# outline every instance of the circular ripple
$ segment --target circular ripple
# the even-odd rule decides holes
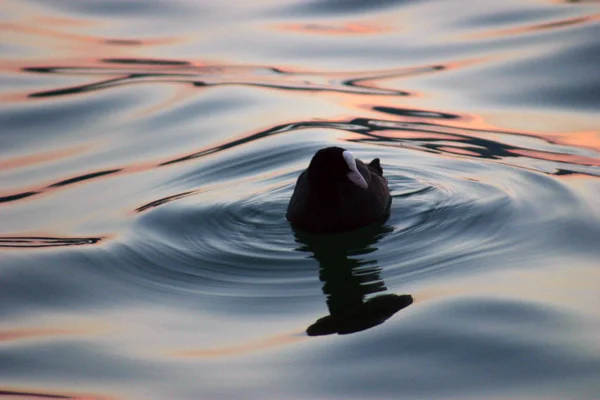
[[[553,253],[565,255],[579,250],[566,248],[573,240],[565,240],[566,226],[583,228],[590,209],[563,183],[546,174],[496,163],[425,155],[420,154],[388,166],[389,180],[394,199],[389,224],[398,228],[380,241],[377,256],[378,262],[385,267],[387,284],[402,284],[428,276],[461,273],[475,269],[508,268],[518,266],[538,265]]]
[[[141,215],[139,222],[125,242],[116,244],[107,256],[125,263],[119,272],[126,272],[134,282],[176,290],[192,291],[201,294],[223,297],[258,297],[265,298],[302,296],[309,287],[312,293],[317,268],[305,255],[294,251],[298,246],[285,215],[288,199],[293,187],[292,181],[285,178],[281,182],[247,196],[242,196],[227,202],[218,202],[214,198],[230,198],[235,187],[222,187],[187,198],[185,202],[174,202]]]
[[[391,213],[384,230],[360,231],[341,237],[342,248],[357,269],[373,268],[383,270],[382,277],[375,273],[372,279],[385,279],[383,286],[393,287],[429,275],[483,268],[507,267],[546,256],[560,240],[556,225],[573,218],[573,212],[565,213],[565,206],[578,206],[578,200],[563,184],[546,175],[500,164],[441,157],[405,150],[379,148],[376,155],[381,157],[393,198]],[[264,171],[263,177],[204,187],[200,190],[185,191],[185,196],[171,196],[175,200],[145,210],[123,241],[113,244],[105,256],[115,271],[134,283],[171,292],[186,292],[218,299],[229,298],[253,301],[293,301],[314,297],[320,290],[319,259],[313,252],[316,241],[294,233],[284,215],[299,170],[288,172],[280,165]],[[373,155],[358,153],[367,162]]]

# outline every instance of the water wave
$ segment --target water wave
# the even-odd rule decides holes
[[[103,398],[90,390],[117,398],[280,398],[283,392],[290,398],[499,398],[532,397],[595,398],[598,391],[597,287],[600,233],[598,103],[598,9],[592,1],[458,2],[407,0],[324,0],[239,3],[234,9],[224,2],[94,0],[78,2],[8,0],[0,77],[7,88],[0,96],[2,127],[0,142],[0,307],[4,337],[0,365],[7,386],[0,389],[0,398]],[[284,218],[295,180],[319,147],[342,145],[367,162],[379,156],[393,196],[390,218],[383,224],[328,238],[297,231]],[[320,339],[307,336],[359,333],[348,337]],[[82,336],[78,327],[109,326]]]
[[[0,236],[0,247],[13,248],[36,248],[53,247],[72,246],[91,245],[99,242],[104,238],[100,237],[74,238],[44,237],[35,237],[13,236]]]
[[[314,288],[316,263],[309,261],[316,256],[296,237],[284,216],[295,178],[302,171],[285,169],[293,150],[272,146],[265,155],[262,149],[249,150],[234,166],[229,159],[216,159],[207,170],[194,172],[168,184],[189,189],[142,205],[136,209],[140,216],[130,232],[96,262],[103,264],[104,257],[111,258],[112,272],[136,285],[150,286],[174,292],[188,292],[211,298],[246,298],[258,301],[272,301],[276,298],[302,302]],[[379,139],[385,145],[372,147],[367,154],[376,154],[381,159],[393,198],[387,232],[368,245],[377,250],[373,256],[355,248],[348,254],[362,263],[375,262],[394,286],[431,274],[450,272],[456,268],[478,268],[476,259],[502,253],[504,257],[487,266],[512,263],[511,258],[540,245],[540,241],[559,242],[562,236],[552,227],[566,221],[583,221],[591,210],[567,187],[548,174],[489,161],[504,157],[505,147],[480,141],[481,162],[468,157],[440,160],[434,153],[429,156],[411,149],[393,146],[394,141]],[[366,122],[354,121],[349,125],[355,130],[365,129]],[[214,184],[208,182],[226,177],[231,172],[231,180]],[[271,160],[262,167],[256,163],[256,159]],[[314,150],[307,148],[301,151],[307,157]],[[536,238],[530,237],[532,232],[545,232]],[[576,208],[577,212],[566,212],[567,207]],[[533,259],[543,256],[532,251]],[[246,177],[244,171],[254,171]],[[370,139],[374,133],[365,133]]]
[[[68,178],[28,191],[4,194],[0,198],[0,202],[12,202],[31,197],[77,183],[109,175],[138,173],[142,169],[158,168],[197,159],[242,146],[270,137],[310,129],[331,129],[354,133],[355,137],[350,142],[402,147],[433,153],[472,158],[480,158],[492,160],[557,176],[570,175],[600,176],[600,153],[595,151],[562,146],[554,141],[543,136],[503,130],[477,129],[440,123],[429,122],[428,119],[460,119],[460,116],[428,110],[404,109],[374,106],[374,110],[389,114],[401,115],[412,118],[407,120],[390,120],[367,118],[357,118],[344,121],[305,121],[289,123],[272,127],[214,147],[208,147],[164,161],[143,162],[143,167],[135,164],[125,165],[118,168],[93,172],[72,178]],[[519,144],[518,137],[536,138]],[[154,204],[169,201],[170,197],[154,200]],[[174,194],[175,197],[188,195]],[[148,205],[139,207],[143,210]]]
[[[79,76],[113,76],[115,77],[88,84],[30,93],[29,97],[36,98],[72,95],[140,83],[152,83],[161,82],[193,84],[196,88],[226,85],[235,85],[254,86],[274,89],[335,92],[351,94],[372,95],[411,96],[411,92],[375,86],[373,82],[392,78],[411,77],[423,74],[452,69],[461,64],[456,62],[450,65],[431,65],[376,71],[352,72],[298,72],[277,67],[233,65],[196,65],[184,60],[134,59],[100,59],[95,66],[46,66],[24,67],[23,72],[42,74],[53,74]]]

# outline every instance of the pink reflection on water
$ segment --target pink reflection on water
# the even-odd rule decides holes
[[[178,350],[172,353],[175,357],[196,358],[208,358],[232,356],[237,356],[253,352],[270,349],[306,340],[308,337],[302,332],[294,332],[270,337],[250,342],[242,343],[229,346],[210,348],[203,348],[187,350]]]
[[[86,330],[69,329],[47,328],[22,328],[18,329],[8,329],[0,330],[0,342],[6,343],[7,342],[19,341],[27,339],[44,338],[50,337],[65,336],[78,335],[86,333]]]
[[[370,25],[358,23],[348,23],[335,24],[323,23],[294,23],[277,25],[276,28],[280,30],[323,35],[341,35],[365,35],[382,33],[389,30],[389,28],[379,27],[374,25]]]
[[[41,391],[32,389],[0,387],[0,398],[3,398],[7,400],[16,399],[54,399],[77,400],[116,400],[116,397],[92,394],[76,394],[64,392],[57,392]]]
[[[6,171],[10,169],[27,168],[33,166],[63,159],[85,152],[88,146],[84,145],[79,145],[57,150],[32,154],[0,160],[0,171]]]
[[[480,33],[471,36],[474,36],[480,38],[489,38],[505,36],[513,36],[547,30],[552,30],[587,24],[600,20],[600,14],[589,15],[589,16],[569,18],[555,21],[510,28],[502,29]]]

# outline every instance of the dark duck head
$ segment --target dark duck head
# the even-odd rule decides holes
[[[315,233],[335,233],[353,230],[378,222],[382,222],[388,214],[391,199],[386,179],[383,177],[379,159],[374,159],[370,164],[364,164],[361,160],[355,159],[351,152],[339,147],[329,147],[320,150],[314,155],[307,170],[299,176],[295,189],[289,204],[286,217],[296,228]]]
[[[336,185],[340,185],[347,181],[351,182],[363,189],[368,189],[368,183],[358,170],[355,158],[351,152],[339,147],[329,147],[320,150],[314,155],[307,170],[309,184],[318,190],[320,189],[326,191],[336,189]]]

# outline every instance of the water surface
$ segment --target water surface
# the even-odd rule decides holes
[[[453,399],[458,398],[595,399],[600,391],[600,290],[600,118],[600,5],[594,1],[413,1],[258,1],[236,4],[196,1],[108,1],[8,0],[3,6],[0,85],[0,398],[189,399]],[[390,218],[384,224],[334,237],[317,237],[293,230],[283,216],[296,179],[317,149],[333,145],[345,147],[367,162],[379,156],[393,196]]]

